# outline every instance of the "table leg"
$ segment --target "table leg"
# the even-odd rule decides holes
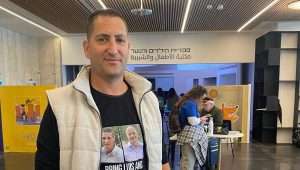
[[[230,138],[231,149],[233,158],[235,157],[234,150],[234,145],[233,147],[234,143],[233,144],[234,141]]]
[[[222,150],[221,144],[221,140],[219,137],[219,144],[218,148],[219,146],[219,151],[218,164],[217,169],[220,170],[221,170],[221,148]]]

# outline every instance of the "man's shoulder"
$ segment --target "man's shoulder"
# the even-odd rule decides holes
[[[201,116],[203,116],[209,114],[209,112],[205,111],[207,110],[201,109],[200,114],[201,112]]]
[[[59,87],[52,89],[51,89],[46,92],[53,93],[57,93],[61,92],[66,91],[72,87],[72,84],[69,84],[61,87]]]
[[[222,110],[216,106],[215,105],[212,111],[215,112],[222,112]]]
[[[153,91],[150,91],[146,92],[143,96],[144,101],[150,102],[148,103],[150,104],[154,104],[158,106],[159,104],[159,100],[157,96],[155,95]]]
[[[48,97],[50,95],[64,95],[62,96],[66,95],[66,94],[71,92],[72,90],[73,89],[71,84],[64,86],[49,90],[47,90]]]
[[[52,106],[53,106],[68,102],[73,100],[70,100],[74,98],[73,91],[73,87],[70,85],[66,85],[68,86],[65,86],[54,89],[47,91],[47,93],[48,99],[51,105]]]

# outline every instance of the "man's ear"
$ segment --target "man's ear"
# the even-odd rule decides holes
[[[89,48],[88,40],[84,40],[82,46],[83,44],[83,49],[86,57],[89,58],[90,58],[88,54]]]
[[[130,50],[131,46],[130,42],[128,42],[128,50]]]

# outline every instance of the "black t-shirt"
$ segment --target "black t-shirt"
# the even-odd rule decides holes
[[[91,87],[91,92],[95,102],[101,114],[102,131],[101,154],[101,163],[100,170],[116,169],[123,170],[129,169],[136,170],[146,170],[148,166],[147,167],[147,162],[148,164],[143,134],[136,108],[134,102],[131,90],[130,88],[123,94],[119,96],[113,96],[104,94],[97,91]]]
[[[60,158],[59,156],[60,152],[59,143],[59,136],[57,122],[56,118],[50,105],[48,105],[45,111],[40,127],[37,139],[37,151],[35,157],[35,170],[59,170],[59,162]],[[101,112],[101,121],[104,127],[110,127],[106,124],[108,120],[115,118],[120,121],[120,117],[110,116],[109,112],[107,116],[102,116],[102,108],[104,109],[105,107],[98,107]],[[162,164],[167,163],[168,161],[167,151],[163,144],[163,149],[162,156]],[[136,116],[132,116],[126,122],[134,121],[129,124],[133,124],[133,127],[138,126],[139,123],[134,123],[138,120],[137,114]],[[136,113],[136,109],[130,106],[129,110],[125,111],[131,114]],[[127,96],[128,95],[132,98],[131,90],[129,90],[123,95]],[[144,156],[144,162],[143,166],[147,164],[147,158],[148,157]],[[129,100],[125,103],[132,103],[128,105],[133,104],[133,100],[129,101]],[[120,123],[116,122],[110,125],[120,125]],[[145,143],[143,146],[143,153],[145,153]],[[119,122],[123,122],[127,118],[122,117],[125,118]],[[122,107],[119,107],[118,108],[123,110]],[[117,128],[118,132],[121,130]],[[113,106],[117,107],[114,103]],[[95,99],[97,96],[95,94]],[[97,101],[97,99],[94,100]],[[122,135],[125,136],[125,134]],[[110,113],[113,114],[115,113]],[[97,103],[98,106],[98,102]]]

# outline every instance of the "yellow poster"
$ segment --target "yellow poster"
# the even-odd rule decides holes
[[[250,94],[251,96],[250,89],[250,85],[236,85],[232,86],[208,86],[207,88],[208,92],[208,96],[214,99],[215,102],[217,107],[221,109],[223,113],[224,120],[231,122],[231,126],[232,130],[237,131],[241,131],[244,135],[243,139],[242,137],[242,142],[247,143],[249,142],[249,137],[250,129],[249,131],[250,111]]]
[[[36,143],[37,135],[40,123],[47,104],[47,99],[45,91],[48,89],[54,88],[54,86],[4,86],[0,88],[0,97],[1,109],[3,141],[4,152],[35,152],[36,148]]]

